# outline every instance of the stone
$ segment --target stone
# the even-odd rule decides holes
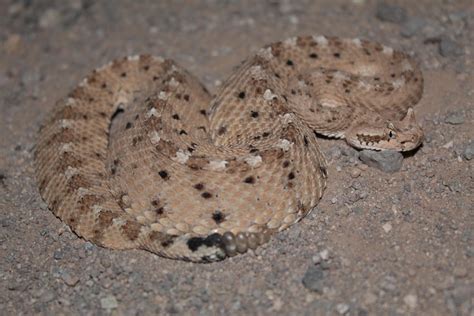
[[[448,112],[445,118],[444,122],[448,124],[455,125],[459,125],[464,123],[465,119],[464,113],[460,111],[451,111],[453,112]]]
[[[389,223],[387,223],[382,226],[382,227],[385,232],[385,233],[389,233],[392,229],[392,225]]]
[[[73,287],[79,282],[79,278],[77,276],[69,274],[70,273],[64,272],[61,277],[64,282],[69,286]]]
[[[344,303],[341,303],[336,305],[336,310],[340,315],[344,315],[348,313],[350,308],[349,305],[348,305]]]
[[[118,307],[118,303],[114,295],[109,295],[105,297],[100,299],[101,308],[103,309],[110,310],[114,309]]]
[[[64,253],[60,250],[56,250],[53,255],[54,259],[56,260],[60,260],[64,257]]]
[[[391,173],[398,171],[401,169],[403,161],[403,156],[400,152],[389,150],[384,151],[362,150],[359,156],[359,159],[368,166],[376,168],[384,172]]]
[[[380,20],[385,22],[400,23],[405,21],[407,16],[405,9],[399,6],[385,3],[381,2],[383,3],[379,3],[376,9],[376,17]]]
[[[417,304],[417,296],[413,294],[407,294],[403,299],[404,302],[409,308],[414,309],[416,308]]]
[[[469,142],[464,150],[463,155],[466,160],[471,160],[474,156],[474,142],[473,140],[469,141]]]
[[[319,256],[320,256],[322,260],[328,260],[329,258],[329,251],[326,249],[322,250],[319,254]]]
[[[51,28],[59,24],[60,20],[61,20],[61,16],[59,11],[55,9],[48,9],[43,13],[39,19],[39,24],[40,28],[45,29]]]
[[[463,55],[463,50],[461,46],[456,42],[448,38],[444,37],[445,38],[442,38],[439,44],[439,53],[444,57],[457,57]]]
[[[409,38],[413,36],[422,29],[425,25],[426,24],[424,20],[420,18],[416,17],[415,18],[411,18],[404,22],[401,26],[400,35],[406,38]]]
[[[305,288],[315,292],[322,293],[323,289],[324,274],[323,269],[319,266],[321,265],[310,265],[303,277],[302,282]]]

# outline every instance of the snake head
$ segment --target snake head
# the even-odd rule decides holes
[[[360,149],[385,150],[408,151],[415,149],[423,142],[423,132],[421,128],[417,123],[413,109],[409,108],[405,117],[400,121],[387,121],[384,127],[372,126],[363,125],[357,128],[346,135],[346,139],[349,144]]]

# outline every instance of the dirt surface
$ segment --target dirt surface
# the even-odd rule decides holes
[[[103,1],[75,0],[14,1],[2,0],[0,5],[0,311],[4,314],[137,314],[201,314],[386,315],[474,315],[474,209],[474,100],[474,10],[472,1],[399,1],[386,4],[363,0],[341,1]],[[372,39],[413,54],[422,66],[425,78],[425,93],[415,111],[427,135],[423,147],[405,158],[399,172],[387,173],[361,163],[358,153],[341,141],[322,139],[320,143],[329,163],[329,184],[321,201],[312,213],[300,223],[281,233],[257,251],[212,264],[194,264],[165,259],[143,251],[113,251],[97,247],[77,237],[47,209],[37,190],[32,162],[36,134],[41,123],[56,102],[94,68],[116,57],[146,52],[173,58],[199,77],[213,92],[238,62],[266,43],[301,34],[321,34]]]

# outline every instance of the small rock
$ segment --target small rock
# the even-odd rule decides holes
[[[93,251],[97,248],[94,246],[95,245],[89,242],[86,242],[84,245],[84,249],[87,251]]]
[[[439,194],[439,193],[443,193],[445,189],[443,184],[439,183],[434,187],[434,191]]]
[[[314,264],[318,264],[321,263],[321,258],[319,254],[317,254],[312,257],[312,261]]]
[[[460,22],[463,20],[467,19],[469,16],[469,11],[462,11],[461,9],[461,11],[450,13],[448,16],[450,21],[454,23]]]
[[[59,24],[60,20],[60,14],[58,10],[54,9],[48,9],[43,13],[39,19],[39,24],[40,28],[45,29],[53,27]]]
[[[321,258],[321,259],[326,260],[330,259],[329,258],[329,252],[326,248],[325,250],[322,250],[319,254]]]
[[[346,146],[341,148],[341,153],[343,156],[350,157],[358,157],[358,151],[354,148],[350,146]]]
[[[416,308],[417,304],[417,296],[413,294],[407,294],[403,299],[404,302],[409,308],[414,309]]]
[[[10,34],[4,44],[5,51],[8,53],[14,53],[18,51],[21,45],[22,39],[20,35],[16,34]]]
[[[467,276],[468,272],[466,268],[461,266],[456,266],[453,271],[453,273],[456,277],[461,278]]]
[[[451,112],[448,112],[445,118],[444,122],[452,125],[456,125],[463,124],[465,120],[464,113],[460,111],[455,111]]]
[[[380,285],[380,288],[388,292],[395,293],[393,292],[397,291],[397,282],[396,278],[392,275],[386,275],[380,282],[379,287]]]
[[[315,292],[322,293],[323,289],[324,272],[320,266],[321,265],[310,265],[305,274],[303,277],[302,282],[305,288]]]
[[[471,140],[466,147],[464,151],[463,155],[466,160],[471,160],[474,156],[474,141]]]
[[[70,273],[64,272],[61,277],[64,282],[69,286],[73,287],[79,282],[79,278],[77,276],[69,274]]]
[[[363,299],[366,305],[370,305],[374,304],[377,300],[377,296],[374,293],[370,292],[366,292]]]
[[[445,38],[442,38],[439,44],[439,53],[444,57],[457,57],[462,55],[463,54],[463,50],[461,46],[454,41],[448,38],[444,37]]]
[[[352,211],[353,213],[358,215],[363,213],[363,209],[361,207],[355,206],[357,207],[352,208]]]
[[[351,183],[351,187],[355,190],[360,190],[362,188],[362,184],[358,181],[356,180]]]
[[[355,168],[351,170],[350,174],[352,178],[356,178],[360,176],[361,174],[361,170],[357,168]]]
[[[395,23],[400,23],[405,21],[407,16],[406,13],[405,9],[396,5],[393,5],[385,3],[379,3],[379,4],[376,9],[376,17],[382,21],[390,22]]]
[[[41,301],[46,303],[55,300],[57,297],[55,293],[51,290],[46,290],[41,297]]]
[[[468,302],[471,297],[472,300],[472,294],[474,291],[474,287],[471,285],[457,285],[452,292],[453,303],[457,306],[459,307],[460,306],[464,304],[462,303]]]
[[[411,18],[406,21],[406,23],[405,21],[401,27],[400,34],[404,37],[409,38],[416,34],[417,32],[425,26],[425,22],[423,19],[419,18]]]
[[[100,299],[101,308],[103,309],[110,310],[114,309],[118,307],[118,303],[115,297],[116,296],[110,295]]]
[[[329,152],[329,155],[327,155],[333,158],[331,159],[337,160],[341,158],[342,152],[340,148],[338,147],[332,147]]]
[[[336,305],[336,310],[340,315],[344,315],[349,312],[350,307],[349,306],[349,305],[342,303]]]
[[[387,223],[382,226],[382,227],[385,232],[386,233],[390,232],[392,229],[392,225],[389,223]]]
[[[409,192],[413,191],[412,190],[412,188],[410,184],[409,183],[405,183],[407,184],[404,184],[403,189],[404,187],[404,191]]]
[[[64,256],[63,252],[60,250],[56,250],[53,255],[54,259],[57,260],[61,260]]]
[[[381,151],[363,150],[360,154],[359,159],[364,163],[371,167],[373,167],[385,172],[395,172],[401,169],[403,159],[403,155],[399,152],[391,150]]]

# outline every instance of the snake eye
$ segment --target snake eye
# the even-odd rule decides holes
[[[389,131],[389,135],[388,133],[389,139],[391,139],[395,138],[396,135],[393,131]]]

